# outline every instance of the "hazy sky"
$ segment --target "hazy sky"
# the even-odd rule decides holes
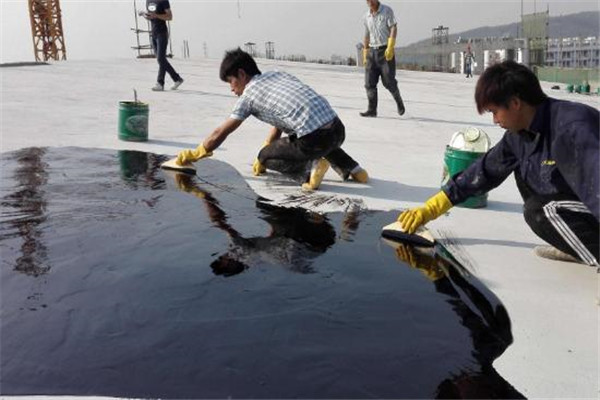
[[[363,32],[362,17],[367,11],[366,0],[331,0],[327,1],[305,0],[212,0],[170,0],[174,18],[171,25],[174,56],[181,57],[183,39],[188,40],[192,58],[204,57],[203,44],[207,44],[209,58],[220,58],[226,49],[241,46],[246,42],[255,42],[259,51],[264,53],[264,42],[274,41],[276,55],[291,54],[303,54],[309,57],[328,57],[334,54],[348,56],[355,55],[355,45],[362,40]],[[128,58],[134,56],[135,34],[130,30],[134,25],[134,13],[133,0],[61,0],[63,26],[68,59]],[[414,0],[410,1],[381,1],[394,9],[398,22],[398,45],[402,46],[431,36],[431,29],[440,25],[449,26],[451,34],[477,27],[499,25],[519,21],[521,12],[521,0],[493,0],[443,1]],[[30,61],[34,60],[27,0],[1,0],[1,62]],[[542,11],[549,7],[551,16],[587,11],[599,11],[598,0],[546,1],[523,0],[524,13]],[[144,8],[146,0],[137,0],[138,9]]]

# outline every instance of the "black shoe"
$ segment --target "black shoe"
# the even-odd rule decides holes
[[[401,99],[400,101],[397,105],[397,110],[399,115],[401,116],[405,114],[405,107]]]
[[[359,112],[360,116],[365,117],[377,117],[377,112],[373,110],[368,110],[364,112]]]

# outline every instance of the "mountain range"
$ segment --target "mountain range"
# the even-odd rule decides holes
[[[555,38],[600,36],[600,12],[596,11],[578,13],[549,17],[549,38]],[[449,33],[449,40],[452,44],[459,37],[466,39],[471,38],[494,37],[519,37],[520,23],[516,22],[508,24],[495,26],[485,26],[457,33]],[[424,39],[412,44],[415,45],[425,42],[431,41],[432,38]]]

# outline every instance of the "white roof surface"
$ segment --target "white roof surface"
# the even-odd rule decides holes
[[[543,242],[530,231],[522,216],[522,201],[511,176],[504,184],[490,193],[486,209],[453,208],[450,213],[429,224],[434,234],[443,239],[451,251],[502,300],[511,318],[514,342],[494,364],[499,373],[528,398],[597,398],[599,394],[598,342],[599,315],[598,280],[597,268],[540,259],[531,250]],[[176,60],[171,62],[186,81],[178,91],[152,92],[157,68],[155,60],[68,61],[51,65],[2,68],[2,92],[1,151],[5,152],[32,146],[75,146],[112,149],[128,149],[174,155],[181,148],[194,147],[229,115],[236,98],[218,77],[219,60]],[[372,179],[368,184],[344,183],[330,170],[318,194],[361,199],[369,210],[401,209],[419,204],[439,190],[445,146],[455,131],[471,126],[479,127],[488,133],[494,144],[503,135],[502,129],[493,125],[490,115],[477,115],[473,98],[476,79],[467,79],[461,74],[398,71],[399,86],[408,110],[403,117],[398,117],[391,95],[379,84],[379,118],[362,118],[357,114],[366,108],[363,73],[360,68],[257,60],[262,70],[280,69],[292,73],[326,97],[347,127],[344,147],[369,173]],[[271,185],[268,178],[252,176],[251,165],[270,127],[251,117],[212,156],[233,165],[260,196],[276,200],[300,192],[299,186]],[[133,88],[137,89],[139,99],[150,104],[149,141],[140,143],[120,141],[117,135],[118,101],[133,99]],[[544,90],[553,97],[579,101],[599,108],[598,98],[549,89],[553,84],[543,83]]]

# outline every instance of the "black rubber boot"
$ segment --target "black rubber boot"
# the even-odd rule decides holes
[[[404,115],[405,111],[405,107],[403,101],[399,92],[397,92],[393,94],[393,96],[395,100],[396,101],[398,114],[401,116]]]
[[[375,110],[371,110],[369,109],[364,112],[359,112],[360,116],[365,117],[377,117],[377,113]]]
[[[358,113],[363,117],[376,117],[377,115],[377,93],[376,89],[374,90],[367,90],[368,103],[368,107],[367,111]]]

